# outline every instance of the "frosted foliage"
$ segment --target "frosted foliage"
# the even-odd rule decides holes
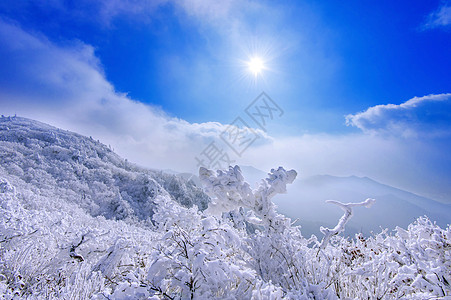
[[[200,168],[200,178],[212,200],[206,212],[216,215],[220,213],[233,219],[242,218],[244,222],[257,223],[261,225],[261,229],[249,234],[243,233],[243,249],[252,258],[248,262],[264,282],[269,282],[282,289],[283,297],[297,299],[373,299],[397,299],[403,296],[415,299],[438,296],[450,296],[450,282],[451,267],[449,262],[451,247],[450,241],[451,233],[449,226],[446,230],[441,229],[426,218],[420,218],[405,231],[399,228],[393,236],[384,231],[372,237],[356,236],[355,240],[350,241],[338,235],[352,216],[355,207],[371,207],[375,202],[374,198],[358,203],[343,203],[331,200],[327,202],[337,205],[345,212],[333,229],[321,227],[324,237],[321,244],[315,236],[308,239],[303,237],[299,227],[292,226],[290,220],[277,213],[271,199],[277,192],[286,192],[286,183],[291,183],[295,177],[295,171],[286,171],[282,168],[270,172],[267,179],[255,190],[251,190],[241,174],[239,167],[235,166],[227,171],[216,172]],[[269,298],[261,290],[252,295],[265,299]],[[418,231],[425,237],[424,242],[418,242]],[[277,291],[269,293],[277,299]],[[239,230],[246,232],[242,225]],[[243,213],[242,207],[248,212]]]
[[[0,128],[0,299],[256,299],[447,299],[451,297],[451,227],[441,228],[425,217],[420,217],[406,229],[398,228],[392,233],[385,230],[371,236],[357,235],[353,238],[344,238],[341,234],[353,213],[377,203],[370,199],[357,203],[330,202],[342,208],[344,213],[334,228],[320,228],[324,236],[321,243],[316,236],[304,237],[299,227],[293,226],[290,219],[278,213],[272,200],[280,193],[285,193],[296,177],[296,172],[280,168],[271,170],[256,189],[251,189],[244,179],[238,166],[218,171],[201,168],[199,174],[206,193],[192,182],[177,176],[141,169],[123,160],[107,147],[91,139],[22,118],[1,118]]]
[[[15,189],[6,179],[0,178],[0,193],[15,193]]]
[[[276,170],[272,169],[267,178],[261,182],[260,186],[256,190],[252,190],[247,182],[245,182],[238,165],[234,167],[229,167],[229,171],[218,170],[216,175],[211,171],[201,167],[199,171],[199,177],[201,181],[205,186],[205,190],[212,200],[206,212],[215,215],[235,210],[241,207],[249,209],[252,216],[248,218],[250,222],[261,225],[268,225],[278,226],[277,222],[283,221],[283,218],[279,218],[275,210],[275,206],[271,200],[277,193],[286,193],[286,185],[292,183],[298,174],[293,170],[287,171],[280,167]]]

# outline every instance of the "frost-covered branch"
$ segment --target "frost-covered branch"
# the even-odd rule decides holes
[[[359,203],[347,203],[345,204],[338,201],[332,200],[327,200],[326,203],[331,203],[336,205],[340,207],[344,211],[344,215],[340,218],[337,224],[333,229],[322,227],[321,226],[320,230],[324,235],[323,239],[320,246],[321,249],[324,249],[327,245],[331,237],[343,231],[344,231],[346,223],[348,222],[353,215],[353,207],[363,206],[369,208],[375,203],[375,199],[368,198],[364,201]]]
[[[227,171],[218,170],[216,176],[214,171],[201,167],[199,170],[199,177],[205,188],[205,192],[212,198],[212,202],[208,206],[207,213],[214,215],[220,215],[224,212],[228,212],[236,209],[240,207],[244,207],[248,208],[253,207],[255,203],[251,187],[247,182],[245,182],[238,165],[234,167],[230,167]]]
[[[249,184],[245,182],[238,165],[234,167],[229,167],[228,171],[218,170],[216,173],[205,168],[199,168],[199,177],[205,187],[205,192],[212,198],[212,202],[210,203],[206,212],[216,216],[242,207],[250,210],[250,212],[248,220],[256,224],[273,226],[277,221],[276,218],[278,215],[275,211],[275,207],[271,200],[277,193],[286,193],[286,185],[292,183],[297,175],[295,170],[286,171],[284,168],[280,167],[276,170],[272,169],[265,180],[263,180],[257,189],[252,190]]]
[[[84,261],[84,257],[76,253],[76,249],[83,243],[85,236],[86,235],[82,235],[82,237],[80,241],[77,245],[72,245],[69,251],[69,256],[80,262]]]

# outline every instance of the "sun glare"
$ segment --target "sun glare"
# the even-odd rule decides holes
[[[264,63],[262,59],[258,57],[253,57],[248,63],[249,70],[255,75],[253,76],[258,76],[263,70],[265,68]]]

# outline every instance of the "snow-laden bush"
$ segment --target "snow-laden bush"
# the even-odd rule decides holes
[[[201,178],[212,198],[211,207],[204,213],[195,207],[187,208],[176,203],[168,195],[160,195],[155,199],[156,207],[151,224],[141,227],[100,217],[94,218],[74,204],[54,200],[30,191],[18,190],[9,183],[0,196],[0,292],[5,299],[58,299],[62,298],[87,299],[326,299],[424,299],[450,296],[451,244],[451,228],[442,229],[423,216],[406,229],[397,228],[393,235],[385,231],[370,237],[357,236],[351,240],[338,235],[351,214],[348,209],[354,205],[344,204],[345,213],[335,229],[323,230],[329,242],[320,241],[314,236],[308,239],[302,236],[300,228],[292,225],[290,220],[279,214],[271,200],[277,192],[284,192],[287,184],[294,180],[295,173],[283,169],[271,170],[268,177],[258,188],[251,190],[242,178],[239,167],[216,173],[201,169]],[[30,207],[31,199],[37,204]],[[210,211],[224,213],[212,215]],[[254,231],[247,229],[252,223]],[[372,202],[368,200],[360,205]]]
[[[201,299],[210,299],[214,298],[225,299],[250,298],[254,288],[256,273],[245,263],[246,258],[241,250],[241,238],[238,232],[227,223],[222,223],[212,216],[203,217],[194,209],[189,210],[178,206],[174,207],[173,203],[169,204],[167,199],[161,199],[160,205],[155,215],[155,219],[162,232],[162,240],[156,247],[152,254],[154,261],[148,270],[148,280],[153,288],[163,296],[167,295],[175,298],[180,297],[184,299],[192,298]],[[170,216],[165,208],[168,204],[172,206]]]
[[[308,241],[303,238],[299,227],[291,226],[291,220],[282,215],[277,213],[272,198],[279,193],[286,193],[286,184],[291,184],[298,174],[293,170],[287,171],[281,167],[271,170],[266,179],[261,181],[260,185],[253,191],[244,180],[239,167],[235,166],[227,171],[218,171],[217,173],[201,168],[199,172],[200,180],[204,183],[206,192],[213,199],[206,212],[215,214],[227,212],[233,210],[232,216],[241,216],[243,221],[257,225],[258,230],[243,237],[243,249],[252,259],[248,262],[263,281],[272,283],[282,288],[284,294],[288,294],[295,298],[304,298],[313,297],[326,298],[331,296],[331,289],[319,288],[317,283],[308,281],[308,270],[306,269],[308,253]]]
[[[328,201],[344,209],[344,214],[335,228],[320,228],[324,236],[320,243],[314,236],[309,239],[303,237],[299,227],[293,227],[288,219],[277,213],[271,199],[277,192],[286,192],[286,183],[291,183],[297,174],[293,171],[286,171],[282,168],[270,172],[267,179],[255,190],[251,190],[237,166],[226,171],[215,172],[200,168],[200,178],[206,186],[206,191],[213,200],[206,212],[217,214],[232,210],[232,214],[222,214],[227,217],[238,218],[243,222],[253,223],[260,226],[258,230],[243,237],[243,250],[253,259],[248,262],[263,281],[272,283],[281,288],[285,297],[297,299],[301,298],[380,299],[397,299],[404,296],[417,299],[438,296],[450,296],[451,268],[449,261],[451,253],[450,228],[443,230],[426,218],[420,218],[406,230],[397,227],[395,235],[388,235],[386,231],[372,237],[366,238],[360,235],[350,241],[338,235],[353,214],[353,208],[360,206],[370,207],[376,201],[368,199],[360,203],[343,203],[336,201]],[[245,232],[245,226],[236,226],[241,232]]]

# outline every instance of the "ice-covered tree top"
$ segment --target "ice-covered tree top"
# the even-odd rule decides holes
[[[286,193],[286,185],[292,183],[297,175],[295,170],[286,171],[284,168],[272,169],[265,180],[262,180],[258,188],[253,191],[249,184],[245,182],[239,166],[234,166],[225,171],[219,170],[214,172],[205,168],[200,168],[199,173],[199,177],[205,188],[206,193],[212,198],[212,202],[208,206],[207,213],[218,215],[222,213],[231,211],[242,207],[250,210],[250,213],[256,216],[249,215],[249,220],[259,224],[266,225],[276,220],[277,214],[275,211],[275,207],[271,200],[277,193]]]

